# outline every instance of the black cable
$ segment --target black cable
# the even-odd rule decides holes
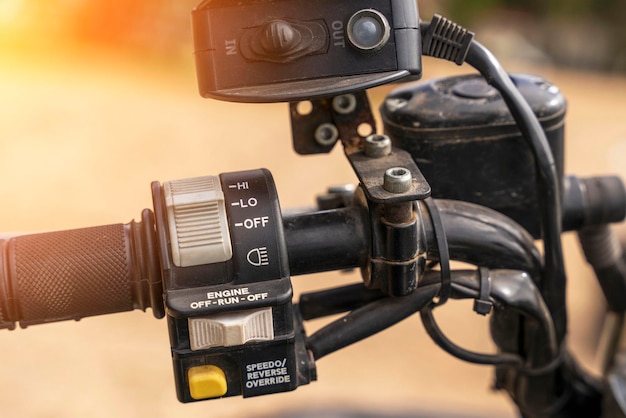
[[[491,279],[490,299],[495,300],[499,305],[520,313],[525,316],[534,318],[545,331],[545,342],[546,358],[553,358],[558,356],[559,351],[552,319],[543,299],[532,278],[524,272],[509,270],[489,270],[489,275]],[[475,271],[464,272],[458,271],[454,273],[453,289],[456,297],[475,298],[479,296],[480,288],[479,274]],[[421,282],[425,284],[430,283],[431,278],[426,278]],[[532,341],[537,344],[537,340]]]
[[[322,328],[307,338],[307,347],[317,361],[324,356],[382,331],[397,323],[418,311],[431,302],[440,289],[440,282],[432,285],[420,286],[410,295],[398,297],[387,297],[380,299],[354,310],[348,314]]]
[[[505,307],[519,312],[538,321],[545,333],[547,338],[546,351],[547,363],[530,368],[527,363],[520,355],[512,353],[490,354],[476,353],[458,346],[447,338],[437,324],[432,313],[435,305],[431,304],[427,306],[420,312],[423,323],[429,335],[440,348],[452,355],[465,361],[480,364],[515,367],[520,373],[530,376],[538,376],[553,372],[563,361],[563,349],[558,350],[554,329],[550,315],[531,277],[520,271],[506,270],[478,271],[453,271],[452,297],[456,299],[481,298],[481,276],[488,275],[493,280],[488,300],[496,306]],[[422,281],[423,286],[437,283],[437,275],[429,271]]]
[[[446,337],[436,323],[431,311],[435,306],[431,301],[441,290],[441,277],[439,271],[428,271],[422,279],[420,287],[411,295],[400,297],[384,297],[370,302],[360,307],[355,307],[369,298],[375,299],[382,295],[373,291],[369,291],[359,284],[312,294],[315,299],[352,292],[356,294],[352,312],[319,330],[307,339],[307,347],[317,359],[377,333],[391,326],[419,310],[427,332],[440,347],[449,353],[463,360],[474,363],[514,367],[527,375],[543,374],[551,371],[560,364],[554,336],[554,331],[549,314],[531,278],[523,272],[510,270],[494,270],[486,273],[492,278],[491,294],[488,299],[497,306],[507,306],[537,320],[544,328],[550,342],[546,347],[550,352],[550,362],[538,367],[530,368],[525,365],[522,357],[513,353],[488,354],[476,353],[464,349],[456,345]],[[477,271],[456,271],[451,273],[452,280],[450,297],[457,299],[480,297],[480,279]],[[331,302],[328,307],[331,311],[338,306]],[[343,309],[348,306],[340,304]]]
[[[534,156],[540,184],[540,202],[542,222],[542,237],[544,241],[545,268],[542,283],[542,292],[555,322],[558,341],[562,341],[566,332],[567,321],[565,301],[565,292],[566,278],[563,264],[561,206],[559,183],[555,161],[545,134],[534,113],[497,59],[481,44],[473,40],[474,34],[436,14],[432,22],[422,24],[423,46],[423,54],[449,60],[459,64],[464,61],[479,71],[488,82],[499,91],[530,148]]]
[[[420,311],[420,314],[424,327],[431,338],[440,348],[457,358],[470,363],[488,365],[496,365],[500,366],[505,365],[520,368],[523,364],[523,359],[518,355],[510,353],[488,354],[479,353],[467,350],[457,345],[447,338],[436,323],[432,311],[435,306],[434,304],[430,304]]]
[[[494,56],[480,44],[473,41],[474,34],[440,16],[435,16],[431,24],[422,24],[423,54],[450,60],[459,64],[466,62],[475,67],[493,87],[499,90],[535,158],[541,219],[541,232],[544,243],[544,266],[541,283],[541,292],[545,300],[555,331],[554,341],[559,347],[560,352],[564,351],[562,343],[567,330],[567,317],[565,300],[566,282],[561,239],[562,217],[559,183],[555,162],[540,124],[532,111]],[[602,405],[602,392],[598,385],[594,385],[588,375],[578,368],[574,360],[565,355],[566,360],[543,366],[545,370],[540,372],[536,378],[530,378],[530,373],[508,374],[498,377],[498,384],[509,391],[524,416],[600,416]],[[532,330],[528,330],[524,337],[533,339]],[[534,357],[537,353],[525,352]],[[537,402],[544,407],[534,407]],[[543,344],[535,341],[535,346]]]
[[[340,287],[318,291],[303,293],[299,296],[298,307],[304,320],[310,320],[341,313],[351,311],[386,296],[379,290],[368,289],[363,283],[358,283]]]
[[[283,226],[291,276],[320,272],[362,267],[367,263],[369,239],[367,220],[362,208],[357,206],[352,207],[283,216]]]
[[[486,80],[500,92],[524,137],[530,146],[534,156],[540,182],[542,222],[542,235],[544,243],[544,279],[542,285],[542,293],[553,317],[559,342],[563,340],[566,332],[566,314],[565,297],[566,279],[563,262],[563,253],[561,240],[562,224],[562,216],[559,183],[555,161],[545,134],[536,116],[508,75],[493,55],[479,43],[473,40],[467,56],[466,62],[474,67],[484,76]]]
[[[424,202],[429,212],[437,245],[439,256],[438,260],[440,265],[441,283],[441,288],[438,295],[438,299],[435,303],[436,306],[440,306],[446,303],[451,294],[451,287],[452,281],[450,263],[450,257],[444,225],[435,200],[431,198],[426,198]]]

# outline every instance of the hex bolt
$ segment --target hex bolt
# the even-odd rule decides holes
[[[341,95],[337,96],[332,99],[332,104],[333,108],[337,113],[345,115],[352,113],[356,109],[357,103],[356,97],[352,94]]]
[[[411,190],[412,184],[412,176],[411,171],[407,169],[402,167],[396,167],[386,170],[384,175],[384,179],[383,188],[387,191],[393,193],[403,193],[407,192]]]
[[[336,126],[330,123],[325,123],[318,126],[315,132],[314,136],[317,143],[322,146],[330,146],[334,144],[337,140],[339,136],[338,130]]]
[[[386,135],[374,134],[368,136],[365,140],[364,153],[369,157],[374,158],[378,158],[386,156],[391,153],[391,139]]]

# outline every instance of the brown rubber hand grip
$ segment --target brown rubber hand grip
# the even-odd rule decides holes
[[[157,253],[147,244],[141,223],[132,222],[128,224],[119,224],[15,237],[4,243],[3,276],[0,285],[0,320],[5,327],[14,328],[14,322],[19,321],[22,326],[72,319],[77,320],[84,317],[131,310],[135,308],[144,309],[149,306],[149,283],[154,284],[157,270],[152,256],[146,256],[146,252]]]

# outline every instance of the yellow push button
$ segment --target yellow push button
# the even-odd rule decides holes
[[[210,365],[189,368],[187,374],[190,393],[191,397],[197,400],[213,398],[224,396],[227,391],[227,382],[223,370],[216,366]]]

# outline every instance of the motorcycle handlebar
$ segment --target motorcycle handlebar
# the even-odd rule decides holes
[[[141,221],[71,230],[13,237],[7,240],[0,240],[0,328],[14,329],[17,321],[23,328],[30,325],[140,309],[152,308],[155,317],[160,318],[164,316],[163,290],[159,263],[154,215],[150,209],[144,209]],[[291,275],[307,274],[315,272],[363,267],[368,259],[369,234],[367,230],[367,214],[359,206],[286,217],[283,221]],[[578,229],[586,225],[611,222],[623,219],[626,208],[626,189],[620,179],[609,177],[594,179],[583,179],[588,187],[565,187],[565,229]],[[468,220],[481,218],[482,210],[458,207],[446,221],[449,227],[448,239],[453,248],[467,249],[467,241],[476,249],[481,238],[467,240]],[[534,256],[532,240],[528,237],[528,245],[522,249],[511,247],[511,251],[524,259]],[[504,230],[523,231],[517,224],[503,220],[497,231],[487,235],[498,237]],[[588,189],[603,191],[594,199],[589,198]],[[436,255],[436,245],[426,242],[430,254]],[[522,268],[527,266],[514,264],[504,266],[494,265],[490,267]],[[590,218],[582,215],[593,212],[602,215]],[[580,184],[569,178],[569,184]],[[454,225],[459,219],[463,221],[461,225]],[[454,259],[468,260],[452,255]],[[484,258],[485,250],[479,252]],[[457,237],[456,232],[465,232]],[[615,196],[607,200],[606,195]]]

